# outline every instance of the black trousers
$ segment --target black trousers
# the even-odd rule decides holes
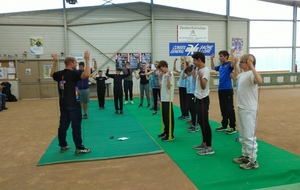
[[[194,95],[195,94],[187,94],[187,98],[189,111],[191,116],[192,124],[192,125],[196,126],[198,121],[196,121],[196,99]]]
[[[154,111],[157,111],[158,103],[158,96],[160,99],[160,89],[156,89],[154,88],[152,89],[153,97],[153,105]]]
[[[229,122],[229,126],[234,129],[236,128],[236,120],[234,107],[233,98],[233,91],[232,89],[230,90],[220,90],[218,91],[219,103],[222,117],[222,121],[221,122],[223,127],[226,129]]]
[[[202,99],[196,99],[196,119],[201,127],[203,143],[204,141],[208,147],[212,145],[212,133],[211,128],[209,122],[209,108],[210,100],[208,95],[207,97],[206,97]]]
[[[171,102],[162,102],[162,115],[164,126],[164,134],[165,132],[166,136],[169,136],[170,132],[170,127],[171,129],[171,134],[173,138],[174,136],[174,126],[175,126],[174,122],[174,118],[173,103]],[[170,116],[170,112],[171,111],[171,118]],[[171,106],[171,110],[170,110],[170,106]]]
[[[186,94],[187,94],[186,92],[186,88],[182,87],[179,87],[179,93],[180,107],[182,116],[188,116],[188,106]]]
[[[105,105],[105,94],[106,88],[99,88],[101,89],[97,89],[97,91],[98,103],[99,107],[104,107]]]
[[[130,101],[134,100],[133,99],[133,82],[131,81],[124,81],[124,87],[125,101],[128,101],[128,92],[129,94]]]
[[[121,90],[114,90],[114,100],[115,110],[121,110],[122,112],[123,108],[123,91]]]

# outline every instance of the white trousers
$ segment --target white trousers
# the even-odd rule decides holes
[[[239,134],[240,140],[242,147],[242,154],[243,156],[248,157],[251,162],[255,162],[257,158],[257,150],[258,152],[257,145],[258,147],[256,140],[255,132],[257,116],[257,111],[250,110],[246,110],[241,108],[238,108],[238,114]]]

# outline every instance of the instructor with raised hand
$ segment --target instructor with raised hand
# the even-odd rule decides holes
[[[50,75],[57,82],[58,86],[59,97],[60,113],[60,118],[58,132],[58,139],[61,153],[66,151],[71,148],[66,141],[67,131],[69,127],[70,123],[72,123],[72,130],[73,140],[75,144],[76,148],[75,154],[83,154],[88,153],[92,150],[89,148],[85,148],[82,143],[81,130],[81,123],[82,119],[81,106],[80,106],[77,82],[90,76],[90,53],[87,51],[84,52],[84,58],[86,62],[86,66],[84,72],[80,75],[76,70],[77,63],[75,57],[66,57],[64,61],[65,65],[65,69],[60,71],[56,72],[58,60],[57,54],[52,55],[54,63],[53,64]]]

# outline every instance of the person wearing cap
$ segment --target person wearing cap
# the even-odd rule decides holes
[[[122,68],[119,68],[119,66],[116,70],[116,74],[109,74],[109,66],[107,67],[106,76],[110,78],[114,79],[113,85],[114,85],[113,89],[114,97],[115,113],[116,114],[123,114],[123,91],[122,80],[130,75],[130,66],[128,65],[126,65],[127,70],[127,74],[125,74],[121,75]]]

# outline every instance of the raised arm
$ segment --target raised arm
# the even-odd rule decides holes
[[[175,58],[173,67],[173,71],[179,73],[176,66],[176,63],[178,59],[176,58]]]
[[[53,62],[52,68],[51,69],[50,76],[53,77],[53,75],[56,71],[57,68],[58,58],[57,54],[52,54]]]
[[[140,75],[136,73],[136,70],[132,71],[134,72],[134,75],[136,79],[139,79],[140,77]]]
[[[90,55],[89,51],[85,51],[84,55],[85,63],[86,61],[86,66],[83,73],[81,75],[81,79],[84,79],[90,77],[90,71],[91,73],[90,66]]]
[[[214,70],[215,69],[214,60],[215,54],[212,54],[210,57],[211,65],[211,69]]]
[[[92,59],[92,61],[94,62],[93,71],[92,69],[93,72],[97,70],[97,63],[95,58]]]
[[[235,57],[232,59],[232,63],[234,67],[233,79],[236,79],[238,75],[240,72],[238,65],[238,59],[239,58]]]
[[[253,63],[254,63],[254,59],[252,55],[249,55],[249,56],[247,60],[247,64],[250,68],[252,71],[254,75],[254,83],[257,84],[261,84],[262,82],[262,78],[261,76],[256,70]]]

